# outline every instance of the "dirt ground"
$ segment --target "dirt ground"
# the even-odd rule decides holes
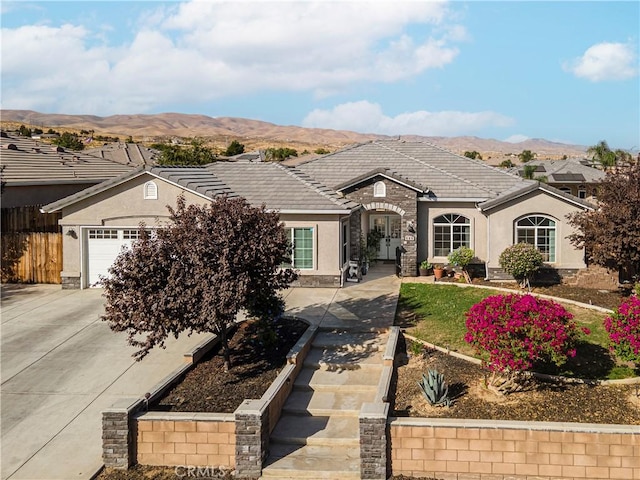
[[[533,292],[576,301],[590,305],[594,305],[610,309],[615,309],[632,293],[631,288],[615,290],[598,290],[587,288],[583,288],[560,284],[545,286],[533,286],[532,290]],[[519,289],[515,282],[491,282],[480,279],[473,279],[473,284],[501,288],[506,288],[515,290]],[[442,281],[454,281],[449,278]]]
[[[270,329],[263,328],[259,322],[246,322],[240,325],[230,341],[232,368],[226,373],[222,357],[214,352],[189,371],[182,380],[151,406],[150,410],[232,413],[246,399],[259,399],[275,379],[286,362],[286,355],[309,325],[304,322],[287,318],[283,318],[274,323]]]
[[[564,422],[640,425],[640,385],[598,385],[549,383],[537,380],[525,391],[501,397],[485,388],[486,372],[480,366],[435,350],[425,350],[425,354],[413,355],[409,354],[406,364],[399,368],[395,401],[394,416],[429,417]],[[435,407],[430,405],[423,396],[418,384],[420,377],[430,369],[435,369],[444,375],[453,403],[452,407]]]

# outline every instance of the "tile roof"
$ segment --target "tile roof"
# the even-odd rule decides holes
[[[109,143],[97,148],[85,149],[84,153],[101,158],[105,158],[122,164],[138,166],[141,165],[151,165],[155,164],[160,155],[159,151],[134,143]]]
[[[209,164],[205,168],[223,181],[235,193],[247,199],[250,203],[255,205],[266,204],[267,208],[284,212],[303,211],[344,211],[357,208],[357,204],[339,196],[336,192],[323,185],[303,172],[272,162],[260,162],[239,161],[235,162],[216,162]]]
[[[457,155],[425,142],[414,142],[398,140],[381,140],[359,145],[300,164],[296,168],[314,177],[333,188],[340,186],[348,179],[365,175],[375,169],[390,169],[397,175],[423,187],[440,200],[453,199],[486,200],[497,197],[507,190],[528,185],[526,181],[513,174],[489,165],[482,161]]]
[[[4,168],[1,176],[8,186],[84,183],[97,183],[133,170],[133,166],[124,165],[114,161],[89,155],[83,151],[73,151],[29,138],[2,132],[0,139],[0,160]]]
[[[234,197],[241,196],[254,206],[264,205],[271,210],[277,210],[283,213],[336,213],[349,211],[360,206],[342,197],[335,192],[291,168],[274,163],[254,162],[240,162],[215,162],[204,167],[140,167],[132,171],[45,206],[41,209],[46,212],[53,212],[146,173],[160,178],[210,199],[220,195]]]
[[[537,169],[542,167],[548,179],[553,182],[564,183],[596,183],[601,181],[606,177],[606,173],[600,170],[584,164],[583,162],[577,159],[569,159],[565,160],[539,160],[531,161],[526,164],[536,166],[536,172],[542,171]],[[516,171],[523,171],[523,167],[517,167]]]

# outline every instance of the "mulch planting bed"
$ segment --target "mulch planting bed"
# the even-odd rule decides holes
[[[181,381],[149,408],[155,411],[231,413],[246,399],[259,399],[269,387],[285,364],[287,354],[308,327],[305,322],[284,317],[266,328],[258,321],[250,321],[239,324],[229,343],[231,354],[232,369],[225,371],[221,352],[215,351],[189,371]]]
[[[508,420],[640,425],[640,399],[636,385],[594,385],[563,383],[552,383],[535,380],[528,390],[504,396],[500,396],[490,391],[484,386],[486,371],[480,366],[435,350],[425,350],[425,354],[409,355],[407,362],[398,369],[394,416],[433,417],[475,419]],[[423,396],[418,383],[427,369],[435,369],[442,373],[449,387],[449,392],[454,401],[451,407],[432,407]]]
[[[575,301],[590,305],[594,305],[610,309],[615,309],[632,293],[631,288],[615,290],[599,290],[588,288],[584,288],[561,284],[555,284],[546,286],[533,286],[532,291],[535,293],[543,294]],[[472,284],[498,288],[505,288],[524,293],[527,291],[521,288],[514,282],[497,282],[474,278]],[[450,277],[439,281],[440,282],[455,282]]]

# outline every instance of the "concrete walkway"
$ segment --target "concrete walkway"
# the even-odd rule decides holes
[[[383,354],[389,336],[387,331],[393,324],[401,280],[394,276],[395,266],[382,264],[377,266],[359,284],[348,284],[344,289],[311,291],[314,302],[305,304],[304,292],[294,288],[287,296],[288,312],[304,318],[320,327],[283,409],[282,414],[270,437],[270,453],[262,473],[262,479],[359,479],[361,474],[359,414],[364,403],[375,402],[384,366]]]
[[[131,356],[135,349],[126,345],[125,334],[112,332],[99,318],[103,311],[102,289],[76,290],[62,290],[59,285],[2,285],[1,390],[1,478],[13,480],[49,480],[90,479],[102,466],[101,412],[120,398],[139,398],[183,363],[182,355],[203,340],[204,336],[183,337],[168,342],[166,350],[156,350],[141,362],[135,362]]]
[[[287,314],[298,316],[305,319],[314,325],[318,325],[325,329],[346,329],[356,326],[361,329],[370,328],[385,328],[393,324],[398,298],[401,279],[395,276],[395,265],[382,263],[374,265],[359,283],[351,283],[347,282],[343,288],[293,288],[284,293],[287,309]]]

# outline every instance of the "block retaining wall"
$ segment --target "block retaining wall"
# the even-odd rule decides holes
[[[137,463],[148,465],[171,466],[209,466],[217,468],[233,469],[235,465],[235,423],[234,414],[205,413],[157,412],[148,412],[136,417],[137,439]]]
[[[109,409],[103,412],[103,458],[105,466],[125,469],[137,462],[145,465],[184,466],[223,468],[235,468],[237,477],[260,476],[262,463],[268,453],[268,438],[280,416],[282,408],[292,388],[317,331],[317,326],[310,326],[288,354],[288,363],[260,400],[245,400],[234,413],[146,412],[147,404],[158,398],[203,356],[203,351],[210,349],[217,339],[209,339],[193,351],[185,354],[185,364],[156,386],[148,399],[120,400]]]
[[[436,478],[446,480],[548,480],[561,478],[565,480],[590,479],[609,479],[640,480],[640,426],[539,422],[522,422],[413,418],[389,418],[392,474]]]

